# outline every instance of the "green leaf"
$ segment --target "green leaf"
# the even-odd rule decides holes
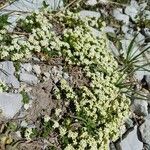
[[[8,19],[9,15],[7,14],[3,14],[5,15],[1,15],[0,18],[0,30],[4,28],[3,27],[10,24],[8,21]]]
[[[130,62],[135,60],[142,55],[142,54],[150,49],[150,46],[145,49],[141,51],[143,52],[141,52],[135,56],[130,60]]]
[[[28,104],[29,103],[29,99],[30,99],[27,93],[26,93],[24,90],[19,93],[22,94],[23,100],[21,101],[25,104]]]
[[[131,58],[129,58],[132,52],[135,41],[135,40],[138,35],[137,33],[136,35],[132,40],[129,45],[127,51],[126,61],[127,61]]]
[[[44,0],[43,3],[43,7],[46,8],[49,6]]]

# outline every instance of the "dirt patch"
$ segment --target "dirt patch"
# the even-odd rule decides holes
[[[28,110],[27,111],[27,115],[26,113],[27,117],[26,118],[29,123],[35,123],[38,117],[42,115],[42,116],[48,114],[50,114],[51,110],[55,107],[56,104],[52,101],[51,89],[52,91],[53,84],[51,79],[48,80],[48,81],[41,83],[34,87],[32,89],[30,93],[31,94],[33,98],[32,107]]]

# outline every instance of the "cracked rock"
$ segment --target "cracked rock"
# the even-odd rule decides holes
[[[3,61],[5,62],[1,62],[0,65],[0,70],[1,68],[0,73],[0,80],[4,82],[10,86],[10,87],[13,86],[15,88],[19,88],[20,85],[18,79],[14,76],[15,70],[15,66],[14,68],[13,62],[9,61]]]
[[[26,64],[21,64],[21,71],[24,72],[24,71],[31,72],[32,70],[32,65],[29,63],[24,63]]]

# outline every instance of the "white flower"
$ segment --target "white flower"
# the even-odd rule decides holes
[[[78,134],[77,132],[73,132],[70,130],[69,129],[68,136],[69,137],[73,139],[73,140],[77,138]]]
[[[52,126],[54,129],[59,127],[59,123],[57,121],[53,121],[54,123],[54,125]]]
[[[30,137],[33,132],[32,133],[32,128],[27,128],[25,132],[25,137],[27,140],[31,140],[31,137]]]
[[[62,136],[64,136],[67,132],[66,128],[60,126],[59,129],[61,137]]]
[[[47,115],[45,115],[44,118],[44,122],[48,122],[50,119],[51,118]]]

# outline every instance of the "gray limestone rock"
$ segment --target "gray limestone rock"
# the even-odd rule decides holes
[[[150,118],[146,118],[144,123],[139,127],[139,129],[141,136],[142,142],[149,145],[150,147]]]
[[[143,116],[147,116],[148,114],[148,102],[145,100],[137,99],[136,98],[131,106],[132,111],[136,114],[140,116],[142,115]]]
[[[134,127],[133,121],[129,118],[128,117],[125,121],[125,125],[127,129],[129,129],[133,127]]]
[[[20,94],[7,93],[3,92],[5,93],[0,93],[0,108],[2,111],[2,115],[7,118],[13,118],[16,113],[19,112],[19,111],[23,105],[22,100],[22,95]]]
[[[88,5],[89,5],[93,6],[97,4],[97,0],[89,0],[85,3]]]
[[[15,70],[15,66],[14,68],[13,62],[9,61],[3,61],[5,62],[0,62],[0,80],[6,83],[7,84],[9,85],[7,86],[11,86],[15,88],[19,88],[20,85],[18,79],[14,76]]]
[[[94,11],[83,10],[79,12],[81,18],[88,17],[93,17],[98,18],[102,15],[98,12]]]
[[[21,64],[21,71],[24,72],[24,71],[31,72],[32,70],[32,65],[29,63],[24,63],[26,64]]]
[[[41,70],[39,65],[33,65],[33,72],[37,74],[35,75],[40,75],[41,74]]]
[[[34,83],[34,85],[38,83],[38,78],[34,75],[27,73],[20,73],[20,81],[24,82],[28,84],[33,85]]]
[[[138,140],[137,131],[137,126],[135,126],[133,130],[126,135],[126,137],[124,137],[118,144],[117,142],[116,148],[117,146],[117,150],[142,150],[143,146],[143,143]]]
[[[126,24],[129,24],[129,16],[122,13],[122,9],[117,8],[117,10],[116,8],[113,12],[113,16],[116,17],[114,18],[120,21],[122,21]]]

